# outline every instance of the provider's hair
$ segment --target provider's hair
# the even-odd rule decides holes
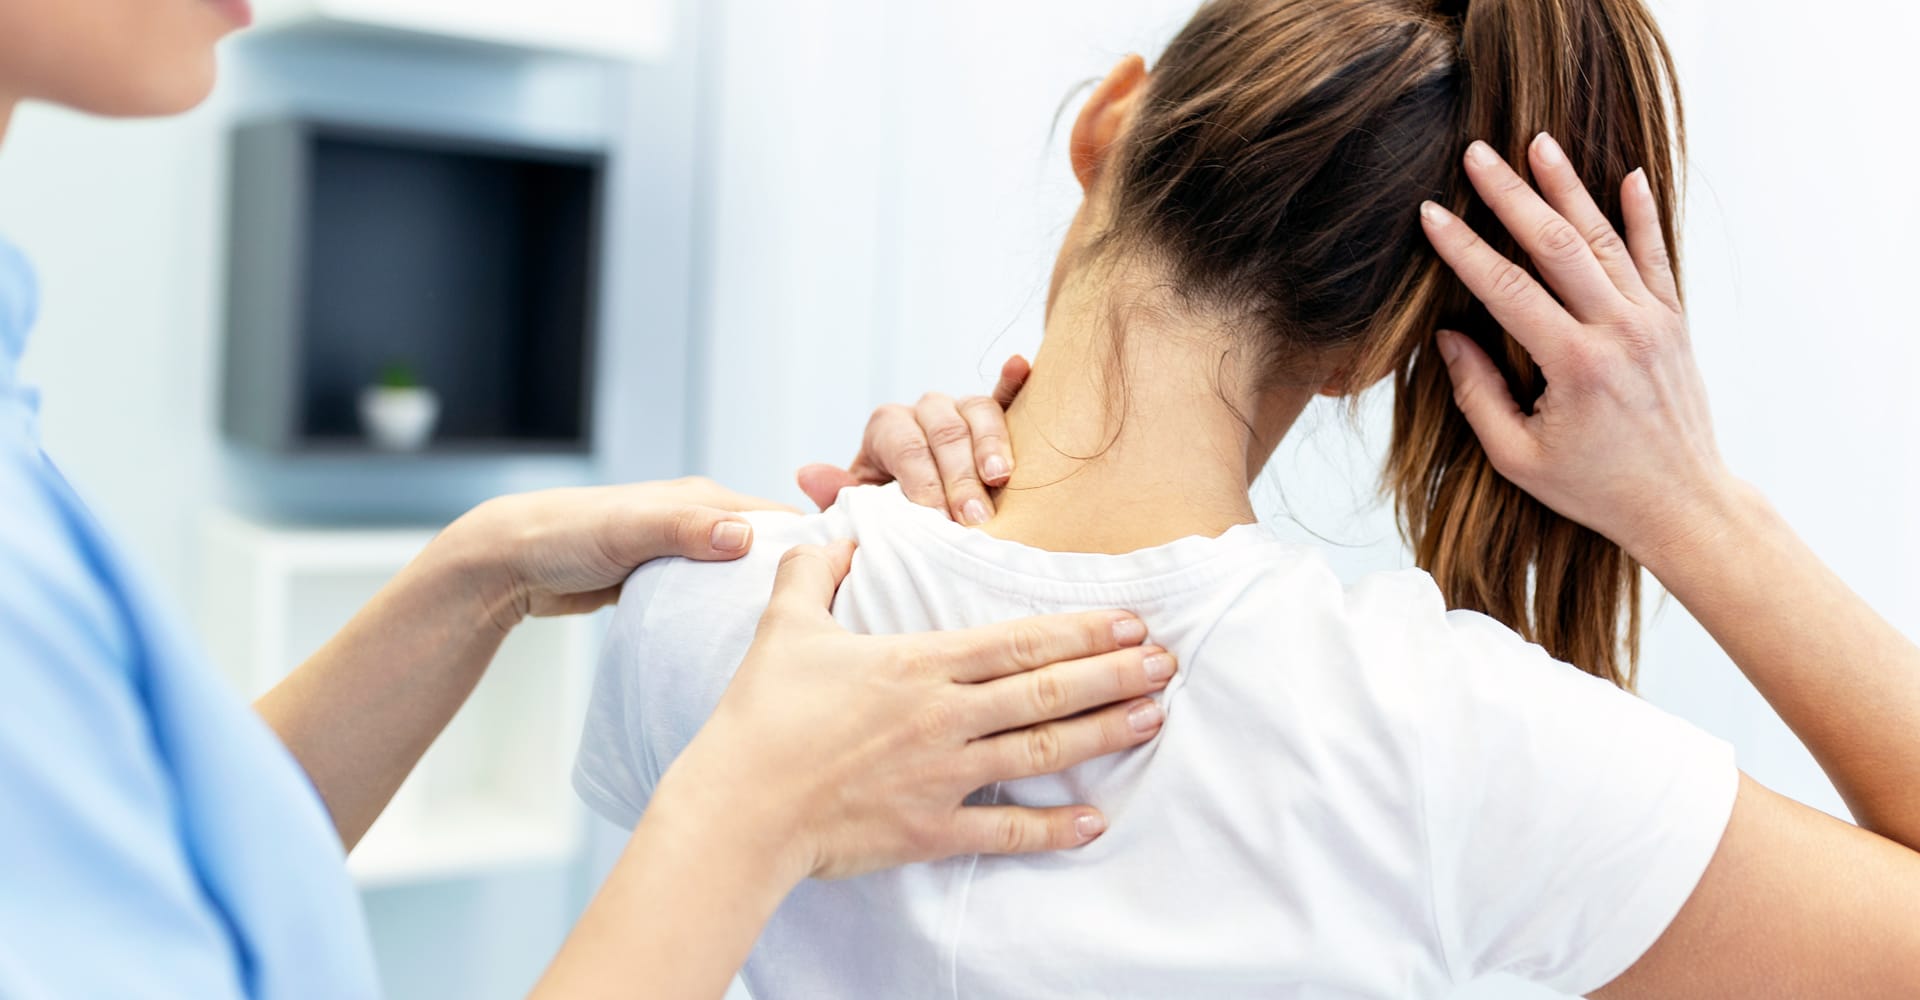
[[[1469,139],[1484,139],[1527,177],[1527,146],[1543,130],[1561,142],[1599,204],[1621,233],[1620,186],[1629,171],[1644,167],[1660,207],[1667,250],[1677,263],[1675,174],[1685,135],[1669,52],[1649,11],[1634,0],[1209,0],[1159,59],[1111,173],[1114,220],[1100,247],[1147,253],[1172,270],[1174,286],[1189,304],[1239,317],[1258,337],[1278,379],[1307,351],[1345,349],[1347,383],[1358,390],[1392,374],[1396,391],[1394,427],[1384,479],[1419,564],[1434,576],[1451,606],[1483,611],[1590,673],[1631,688],[1637,654],[1639,569],[1618,546],[1552,512],[1497,474],[1453,401],[1449,377],[1432,344],[1436,328],[1457,329],[1475,339],[1500,366],[1523,409],[1545,388],[1540,371],[1437,257],[1420,231],[1417,207],[1430,198],[1459,214],[1506,257],[1534,271],[1526,256],[1470,188],[1461,161]]]

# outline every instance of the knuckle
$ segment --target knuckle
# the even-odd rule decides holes
[[[1621,258],[1627,256],[1627,249],[1624,241],[1609,223],[1602,222],[1584,239],[1597,255],[1609,258]]]
[[[1577,384],[1590,385],[1596,382],[1604,382],[1611,373],[1611,351],[1582,340],[1575,340],[1563,347],[1562,364]]]
[[[1457,406],[1464,414],[1468,414],[1470,419],[1475,410],[1479,395],[1483,391],[1477,382],[1465,380],[1456,380],[1454,388],[1454,398]]]
[[[1536,240],[1542,256],[1552,259],[1565,259],[1577,257],[1585,246],[1585,242],[1578,231],[1562,218],[1554,217],[1543,223],[1537,233]]]
[[[1616,339],[1630,357],[1637,360],[1644,360],[1658,354],[1662,348],[1662,337],[1660,331],[1637,322],[1626,324],[1618,328]]]
[[[934,744],[947,743],[958,728],[958,713],[954,705],[944,699],[927,704],[918,710],[913,720],[913,728],[923,742]]]
[[[1017,815],[1009,813],[996,818],[991,840],[994,848],[1001,853],[1009,854],[1020,853],[1028,841],[1025,826]]]
[[[913,466],[932,463],[933,458],[931,448],[925,439],[916,435],[896,442],[891,450],[891,458],[904,465]]]
[[[869,424],[874,425],[893,423],[912,419],[912,410],[901,404],[893,403],[880,406],[875,410],[870,419]]]
[[[944,393],[936,392],[930,392],[922,395],[917,404],[917,409],[923,410],[946,408],[952,408],[952,399]]]
[[[898,649],[892,660],[897,676],[915,678],[938,676],[941,666],[939,659],[935,655],[915,647],[909,646]]]
[[[681,551],[705,550],[710,541],[707,514],[702,509],[694,507],[680,507],[670,515],[670,531],[676,545]]]
[[[934,448],[945,448],[969,443],[971,439],[971,431],[965,423],[956,417],[949,419],[944,418],[937,420],[926,427],[927,439]]]
[[[1036,773],[1050,773],[1061,767],[1063,750],[1058,734],[1050,727],[1043,726],[1029,730],[1025,738],[1027,761],[1027,765]]]
[[[1048,648],[1045,636],[1037,627],[1030,625],[1021,625],[1011,630],[1008,638],[1009,653],[1017,663],[1037,665],[1046,661]]]
[[[1039,718],[1050,719],[1059,717],[1068,707],[1070,694],[1063,683],[1050,671],[1041,670],[1030,675],[1029,695],[1032,707]]]
[[[1502,259],[1490,267],[1487,283],[1493,296],[1506,299],[1518,299],[1524,295],[1532,283],[1532,279],[1524,269],[1510,261]]]

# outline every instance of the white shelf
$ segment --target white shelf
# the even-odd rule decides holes
[[[349,868],[362,888],[382,888],[523,865],[562,862],[574,856],[577,829],[562,829],[537,817],[533,820],[485,805],[441,809],[437,822],[385,832],[383,836],[370,835],[349,857]]]
[[[381,887],[482,873],[499,868],[561,862],[576,856],[582,834],[581,812],[567,782],[599,630],[590,618],[530,620],[508,638],[482,682],[348,860],[362,887]],[[202,617],[216,660],[243,696],[256,697],[317,649],[433,538],[433,530],[281,528],[220,515],[206,522]]]
[[[654,60],[664,54],[670,39],[671,17],[669,0],[543,0],[540,4],[502,0],[256,0],[256,23],[266,31],[336,28],[373,30],[535,50],[571,53],[624,60]]]

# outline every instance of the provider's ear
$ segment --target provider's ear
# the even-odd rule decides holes
[[[1108,160],[1115,143],[1124,132],[1140,97],[1144,94],[1148,74],[1143,57],[1135,54],[1124,57],[1096,88],[1077,117],[1070,138],[1070,156],[1073,170],[1084,190],[1090,192]]]

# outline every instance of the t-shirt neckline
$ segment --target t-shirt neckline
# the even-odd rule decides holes
[[[846,490],[838,501],[854,508],[856,526],[869,519],[860,515],[871,511],[872,519],[910,532],[932,543],[918,548],[974,582],[1005,592],[1033,598],[1101,602],[1158,597],[1206,587],[1256,559],[1274,562],[1289,546],[1258,521],[1239,524],[1214,537],[1192,535],[1122,554],[1051,551],[953,523],[942,512],[908,501],[897,484]]]

